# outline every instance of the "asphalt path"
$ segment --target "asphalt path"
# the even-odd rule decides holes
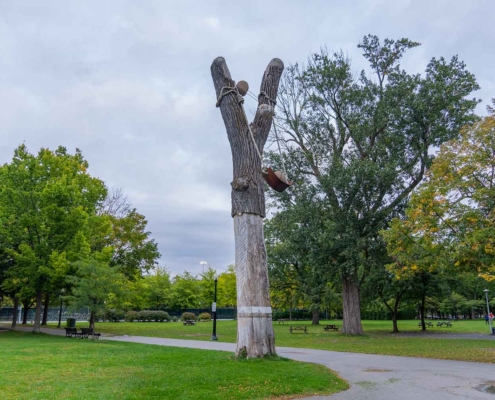
[[[277,347],[277,355],[299,361],[323,364],[351,384],[349,390],[330,396],[315,396],[305,398],[309,400],[329,399],[334,400],[410,400],[441,400],[454,399],[495,400],[495,365],[491,364],[446,360],[376,355],[295,348]],[[116,341],[220,351],[235,352],[235,344],[218,342],[172,339],[135,336],[102,336],[102,340]],[[41,328],[44,333],[59,335],[65,335],[63,330]],[[33,330],[26,327],[18,330]],[[488,347],[486,351],[493,351]]]

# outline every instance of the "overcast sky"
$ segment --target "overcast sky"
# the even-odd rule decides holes
[[[271,58],[279,57],[287,64],[305,61],[310,54],[325,46],[332,50],[344,49],[353,59],[357,70],[365,67],[357,43],[368,33],[395,39],[404,37],[421,42],[422,46],[408,52],[403,64],[409,72],[422,72],[431,57],[458,55],[476,76],[482,89],[475,95],[484,101],[478,110],[481,114],[495,93],[494,69],[495,63],[495,7],[492,0],[465,0],[271,1],[109,1],[22,1],[0,0],[0,121],[1,127],[0,162],[9,162],[15,147],[24,142],[33,153],[44,147],[65,146],[72,152],[79,147],[90,164],[90,173],[102,179],[107,185],[121,187],[138,211],[146,216],[162,255],[161,263],[175,274],[187,270],[196,273],[201,271],[200,261],[205,260],[220,272],[234,261],[233,231],[230,210],[231,154],[220,113],[215,107],[215,95],[210,74],[211,61],[218,56],[225,57],[234,80],[248,80],[252,91],[257,92],[263,72]],[[254,109],[254,103],[247,103],[248,108]]]

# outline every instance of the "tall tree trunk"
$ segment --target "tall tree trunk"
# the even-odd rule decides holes
[[[36,303],[35,316],[33,328],[33,332],[39,333],[40,332],[41,314],[42,301],[43,299],[41,290],[39,290],[36,294]]]
[[[238,323],[236,355],[240,356],[246,353],[247,358],[260,357],[269,354],[275,354],[275,342],[272,321],[272,315],[269,296],[268,275],[266,264],[266,253],[263,232],[263,220],[260,216],[252,214],[243,214],[234,217],[236,253],[236,278],[238,298]]]
[[[15,329],[17,324],[18,316],[19,299],[18,298],[15,294],[14,297],[14,302],[13,317],[12,322],[11,329]]]
[[[48,293],[45,295],[45,299],[43,313],[43,317],[41,325],[47,325],[48,308],[49,308],[50,297]]]
[[[273,101],[277,98],[278,86],[283,69],[283,62],[274,58],[269,64],[264,74],[261,84],[258,109],[252,123],[249,126],[242,104],[243,98],[236,89],[225,61],[221,56],[212,62],[211,73],[216,93],[217,103],[223,118],[231,148],[233,161],[232,202],[231,214],[234,219],[237,285],[238,326],[236,355],[251,358],[275,354],[275,346],[270,301],[267,266],[263,230],[263,220],[265,213],[264,182],[262,176],[262,161],[258,153],[262,153],[271,127],[273,116]]]
[[[420,307],[421,328],[423,330],[421,331],[426,331],[425,318],[425,304],[426,294],[424,293],[423,292]]]
[[[27,324],[28,313],[30,308],[30,306],[28,302],[23,302],[23,311],[22,320],[22,324]]]
[[[319,325],[320,317],[320,309],[318,308],[312,310],[312,325]]]
[[[94,330],[95,322],[95,312],[93,311],[91,311],[89,325],[90,330],[92,327]]]
[[[360,293],[358,284],[349,276],[345,275],[342,280],[343,313],[343,323],[341,332],[344,334],[363,334],[363,330],[361,322],[360,307]]]

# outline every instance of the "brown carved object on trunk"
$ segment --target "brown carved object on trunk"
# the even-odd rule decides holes
[[[280,79],[284,68],[282,60],[274,58],[267,67],[261,83],[258,109],[253,121],[250,125],[254,140],[251,136],[246,118],[242,106],[242,96],[235,90],[236,84],[232,79],[224,58],[218,56],[211,65],[211,73],[216,93],[217,105],[220,109],[231,148],[233,164],[232,199],[232,209],[231,214],[234,219],[238,310],[237,356],[258,357],[275,354],[275,347],[269,291],[266,255],[263,232],[263,219],[265,215],[265,203],[262,164],[258,151],[262,154],[272,124],[273,114],[259,111],[262,104],[271,106],[272,99],[276,99]]]
[[[292,185],[292,182],[287,180],[284,174],[280,171],[273,172],[272,168],[268,167],[263,173],[263,177],[270,187],[278,192],[282,192],[290,186]]]

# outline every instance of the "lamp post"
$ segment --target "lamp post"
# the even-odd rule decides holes
[[[62,310],[63,300],[63,296],[65,292],[65,289],[62,288],[60,294],[60,302],[59,317],[58,324],[57,328],[61,328],[61,322]]]
[[[488,298],[488,294],[489,290],[488,289],[484,289],[483,292],[485,293],[487,306],[487,311],[488,315],[489,323],[490,334],[493,334],[492,325],[492,320],[490,317],[490,311]]]
[[[216,335],[216,311],[217,291],[217,285],[218,279],[217,275],[215,275],[214,280],[214,302],[212,303],[213,323],[213,332],[211,338],[212,342],[213,341],[219,340],[218,339]]]
[[[200,261],[200,265],[202,265],[202,272],[204,275],[204,269],[205,265],[208,265],[207,261]]]

